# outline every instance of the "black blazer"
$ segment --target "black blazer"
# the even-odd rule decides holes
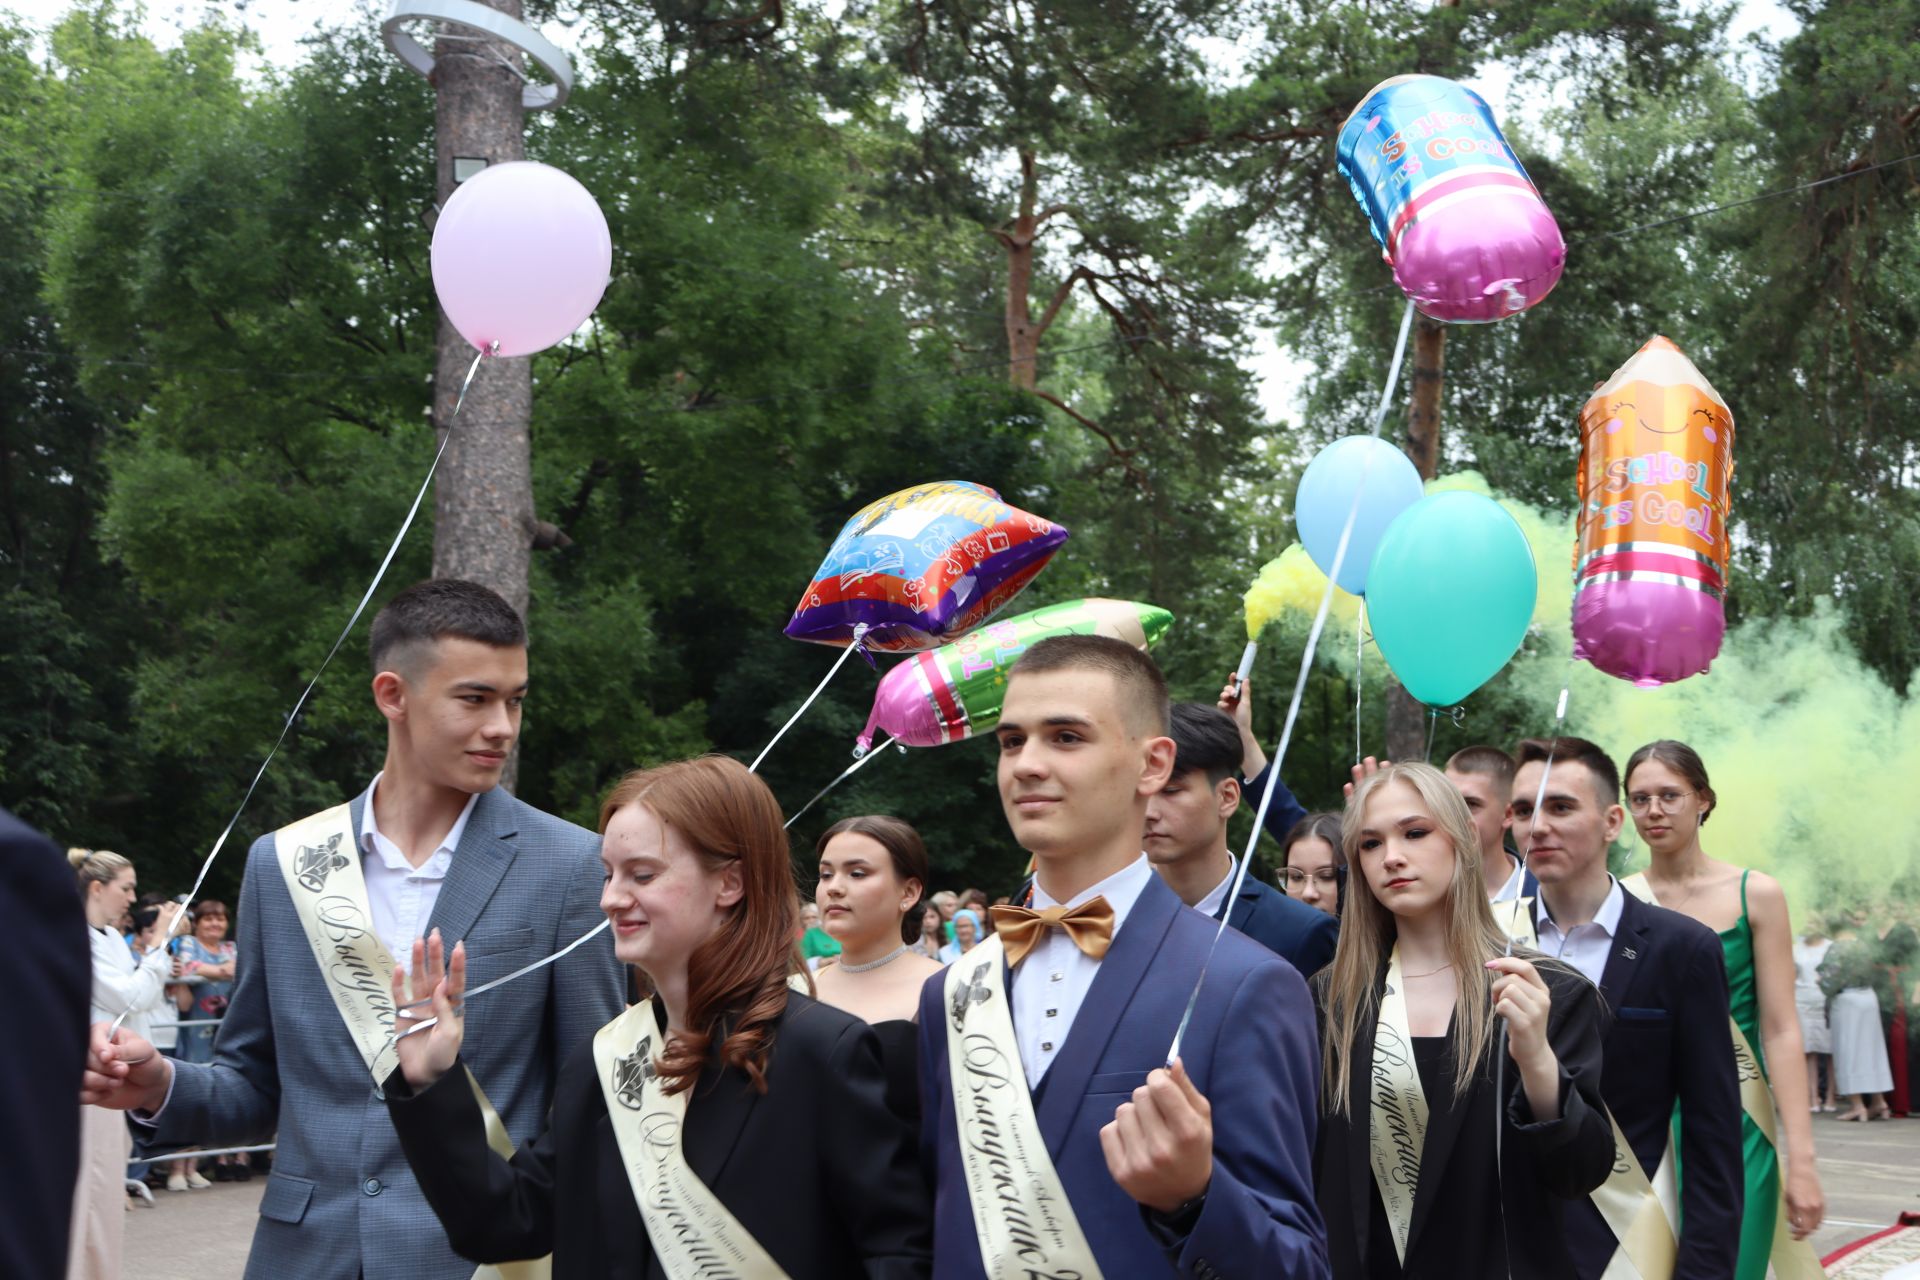
[[[1468,1093],[1449,1112],[1434,1112],[1423,1153],[1403,1274],[1407,1277],[1455,1280],[1462,1277],[1571,1278],[1574,1272],[1555,1209],[1556,1198],[1585,1197],[1611,1170],[1613,1143],[1600,1100],[1602,1017],[1595,988],[1575,971],[1541,967],[1552,1001],[1548,1037],[1560,1065],[1562,1108],[1559,1120],[1535,1123],[1503,1040],[1497,1037]],[[1334,1280],[1367,1278],[1378,1204],[1369,1157],[1367,1115],[1374,1026],[1359,1027],[1349,1064],[1350,1111],[1346,1114],[1324,1113],[1316,1155],[1316,1191],[1327,1227]],[[1505,1060],[1503,1108],[1496,1112],[1495,1079],[1499,1060]],[[1324,1025],[1325,982],[1316,981],[1314,989]],[[1495,1130],[1497,1113],[1505,1130],[1496,1167]]]
[[[0,936],[6,936],[15,967],[25,967],[26,980],[11,984],[8,1013],[14,1049],[0,1054],[0,1126],[21,1168],[32,1173],[9,1183],[7,1211],[0,1213],[0,1275],[58,1277],[65,1271],[72,1197],[79,1161],[80,1123],[79,1084],[86,1055],[90,1004],[91,946],[72,867],[50,841],[0,808]]]
[[[741,1072],[709,1063],[695,1087],[684,1125],[683,1149],[690,1167],[793,1280],[919,1280],[931,1274],[931,1203],[916,1162],[914,1134],[887,1106],[877,1041],[865,1022],[792,992],[776,1026],[764,1097]],[[479,1263],[553,1255],[555,1280],[640,1280],[662,1277],[619,1154],[589,1045],[580,1046],[561,1068],[548,1128],[505,1162],[487,1147],[479,1106],[458,1069],[415,1096],[397,1070],[386,1084],[388,1107],[406,1156],[456,1252]]]
[[[1668,1141],[1676,1100],[1681,1107],[1681,1231],[1674,1280],[1721,1280],[1735,1273],[1743,1213],[1742,1112],[1728,1030],[1729,999],[1723,947],[1711,929],[1687,916],[1645,902],[1624,891],[1621,921],[1602,976],[1601,993],[1612,1022],[1606,1034],[1602,1096],[1646,1173],[1653,1176]],[[1588,1201],[1565,1206],[1565,1230],[1581,1280],[1602,1275],[1617,1242],[1596,1208]]]
[[[1338,941],[1338,924],[1334,917],[1294,899],[1252,876],[1250,872],[1233,904],[1227,924],[1289,961],[1303,977],[1309,977],[1331,962]]]

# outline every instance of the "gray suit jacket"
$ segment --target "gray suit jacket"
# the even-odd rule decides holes
[[[172,1095],[155,1120],[157,1144],[212,1146],[278,1138],[246,1274],[253,1280],[469,1280],[475,1264],[457,1258],[408,1166],[382,1100],[324,984],[286,888],[269,834],[250,849],[239,906],[238,977],[210,1065],[176,1064]],[[448,941],[466,940],[469,986],[478,986],[561,948],[597,923],[602,874],[595,835],[533,808],[497,788],[479,796],[430,919]],[[474,1001],[462,1054],[518,1145],[545,1128],[560,1062],[624,1007],[624,978],[607,935],[546,968]],[[364,795],[351,803],[357,845]]]

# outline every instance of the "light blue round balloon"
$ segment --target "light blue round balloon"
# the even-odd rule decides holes
[[[1422,483],[1415,466],[1399,448],[1375,436],[1354,436],[1340,439],[1322,449],[1311,461],[1301,479],[1296,495],[1295,520],[1299,540],[1316,565],[1354,595],[1367,593],[1370,566],[1383,534],[1399,515],[1421,498]],[[1350,512],[1354,514],[1353,530],[1337,576],[1333,572],[1335,555]],[[1359,497],[1358,510],[1354,512],[1356,493]]]
[[[1512,658],[1526,635],[1536,601],[1538,579],[1531,550],[1519,525],[1496,501],[1477,493],[1451,491],[1425,496],[1404,511],[1382,537],[1369,570],[1366,618],[1378,647],[1394,674],[1415,699],[1434,708],[1456,705],[1486,682]]]

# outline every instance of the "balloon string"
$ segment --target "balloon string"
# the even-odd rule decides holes
[[[1354,760],[1355,766],[1362,762],[1362,705],[1365,626],[1365,601],[1362,597],[1356,619],[1356,654],[1354,720],[1355,745]]]
[[[862,648],[863,639],[868,630],[867,624],[862,623],[855,626],[852,642],[844,649],[825,675],[796,711],[786,721],[761,751],[749,767],[751,773],[756,771],[773,748],[813,703],[849,658]]]
[[[561,949],[508,974],[471,989],[464,993],[462,1001],[492,990],[532,973],[563,958],[608,928],[612,922],[608,917],[604,919]],[[432,1005],[433,997],[429,996],[396,1007],[398,1011]],[[425,1019],[394,1040],[433,1025],[436,1019]]]
[[[1423,758],[1426,763],[1431,763],[1439,713],[1438,709],[1430,708],[1429,713],[1430,721],[1425,750]]]
[[[1327,568],[1326,582],[1301,660],[1295,685],[1277,746],[1270,760],[1268,785],[1264,788],[1247,845],[1225,899],[1230,908],[1223,912],[1166,1056],[1170,1064],[1178,1055],[1182,1038],[1193,1014],[1213,955],[1250,866],[1275,792],[1302,703],[1314,656],[1326,624],[1338,577],[1348,551],[1375,452],[1369,450],[1331,563]],[[1378,438],[1398,382],[1414,314],[1411,299],[1404,313],[1390,367],[1369,434]]]
[[[813,807],[820,800],[844,781],[884,752],[884,748],[892,742],[892,738],[888,737],[871,750],[863,754],[823,788],[785,822],[784,827],[789,828]]]
[[[1549,738],[1549,748],[1534,799],[1527,848],[1518,852],[1523,872],[1530,858],[1536,838],[1538,819],[1544,800],[1550,772],[1554,759],[1554,749],[1557,745],[1564,722],[1569,700],[1572,670],[1576,659],[1570,657],[1566,678],[1557,700],[1553,731]],[[1517,922],[1522,895],[1516,894],[1509,916],[1507,955],[1511,956],[1513,927]]]
[[[498,351],[498,342],[477,354],[466,375],[444,434],[406,516],[352,614],[284,720],[280,733],[257,769],[240,802],[206,856],[185,899],[188,904],[196,900],[213,863],[234,830],[263,777],[322,676],[357,623],[385,575],[412,524],[441,461],[453,437],[453,426],[483,358]],[[189,914],[184,910],[176,913],[160,946],[165,947],[176,935]],[[118,1032],[132,1008],[127,1008],[114,1019],[108,1035]]]

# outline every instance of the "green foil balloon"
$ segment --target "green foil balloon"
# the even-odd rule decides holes
[[[1535,605],[1538,579],[1531,551],[1519,524],[1495,501],[1480,494],[1452,491],[1428,495],[1409,507],[1389,527],[1378,546],[1367,577],[1367,618],[1373,637],[1393,673],[1414,698],[1431,707],[1449,707],[1462,701],[1507,664],[1524,639]]]
[[[1144,651],[1153,647],[1172,624],[1172,614],[1154,605],[1091,597],[1049,606],[977,629],[951,643],[917,655],[889,671],[881,681],[870,720],[859,740],[861,752],[869,748],[878,730],[904,745],[929,746],[958,741],[993,730],[1001,712],[1008,673],[1017,658],[1036,642],[1056,635],[1099,634],[1122,640]]]

